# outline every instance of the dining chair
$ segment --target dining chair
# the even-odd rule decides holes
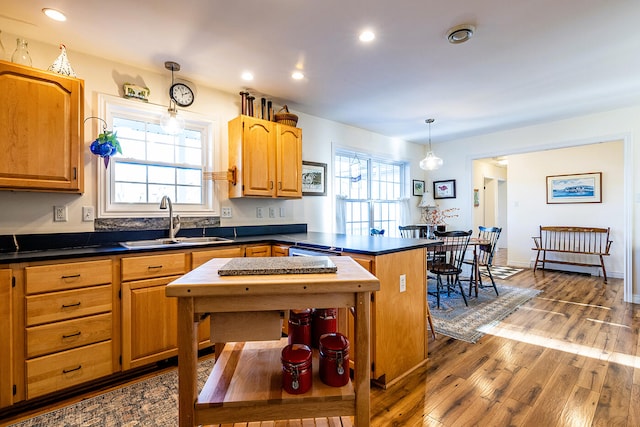
[[[433,252],[431,265],[428,265],[428,271],[436,276],[436,289],[437,307],[440,308],[440,294],[446,286],[447,296],[453,287],[458,286],[466,306],[469,306],[460,279],[460,275],[462,272],[462,265],[469,242],[472,234],[472,230],[467,231],[450,231],[444,232],[434,231],[435,237],[439,242],[428,249]],[[443,276],[447,280],[443,283]]]
[[[419,238],[420,236],[420,227],[415,225],[409,225],[405,226],[398,226],[401,238]]]
[[[497,242],[499,238],[502,228],[498,227],[491,227],[479,226],[479,231],[477,237],[478,241],[486,241],[486,244],[479,244],[474,249],[474,255],[473,259],[465,259],[463,263],[471,265],[472,269],[471,278],[475,275],[472,271],[478,271],[479,273],[475,279],[477,281],[476,286],[481,288],[483,287],[482,278],[483,275],[488,276],[491,281],[492,285],[497,296],[499,296],[495,281],[491,272],[494,254],[497,247]],[[469,295],[471,295],[472,281],[470,277],[470,284]],[[476,294],[477,296],[477,287]]]

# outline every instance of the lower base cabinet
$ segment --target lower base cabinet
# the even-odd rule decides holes
[[[6,357],[13,353],[13,346],[12,333],[13,327],[12,304],[12,269],[0,269],[0,325],[0,349],[3,349],[0,358],[0,408],[13,404],[13,390],[12,357]]]

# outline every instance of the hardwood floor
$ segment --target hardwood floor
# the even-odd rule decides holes
[[[476,343],[470,344],[439,335],[436,340],[429,338],[429,362],[386,390],[371,387],[371,425],[375,427],[410,426],[640,426],[640,368],[638,331],[640,327],[640,306],[623,302],[623,284],[621,279],[610,279],[606,285],[601,278],[559,272],[526,270],[500,283],[540,289],[542,293],[521,307]],[[292,422],[258,423],[254,425],[288,426],[313,425],[340,426],[340,419]],[[495,265],[506,265],[506,250],[495,259]]]
[[[441,336],[429,342],[429,361],[425,367],[416,371],[389,390],[372,389],[372,426],[640,426],[640,368],[638,330],[640,323],[639,307],[623,302],[623,284],[621,279],[610,279],[607,285],[600,278],[558,272],[526,270],[502,282],[510,285],[541,289],[543,293],[524,305],[476,343],[471,344]]]

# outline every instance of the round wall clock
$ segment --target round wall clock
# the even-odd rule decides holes
[[[182,107],[187,107],[191,105],[194,101],[194,94],[191,88],[185,84],[181,83],[176,83],[171,86],[169,90],[169,94],[172,100],[178,105]]]

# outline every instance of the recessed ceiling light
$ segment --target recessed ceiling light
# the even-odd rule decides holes
[[[54,20],[62,22],[67,20],[66,16],[62,13],[62,12],[55,9],[49,8],[43,8],[42,11],[45,15]]]
[[[246,81],[252,81],[254,78],[253,74],[250,72],[246,71],[242,73],[241,78]]]
[[[473,35],[475,30],[475,26],[468,24],[462,24],[454,27],[448,30],[447,37],[450,43],[454,44],[458,44],[463,43],[469,40]]]
[[[301,80],[304,78],[304,74],[300,71],[294,71],[291,76],[294,80]]]
[[[368,30],[364,30],[366,31],[361,32],[359,36],[359,40],[363,42],[370,42],[374,40],[375,39],[375,35],[372,31]]]

